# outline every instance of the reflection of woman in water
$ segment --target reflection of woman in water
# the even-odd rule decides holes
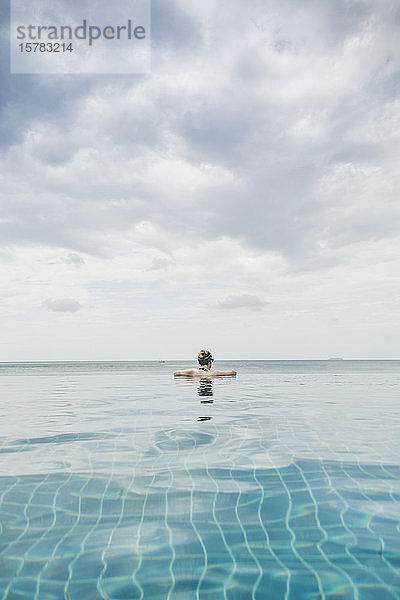
[[[213,404],[214,402],[213,397],[212,380],[208,378],[206,379],[199,379],[199,386],[197,389],[198,394],[202,398],[200,401],[201,404]],[[213,418],[210,416],[199,416],[197,421],[207,421]]]
[[[207,378],[208,379],[200,379],[199,383],[199,387],[197,389],[199,396],[204,397],[213,397],[212,380]],[[200,402],[204,403],[213,403],[213,402],[212,398],[211,400],[204,400]]]
[[[210,351],[202,349],[198,354],[199,367],[175,372],[174,375],[176,377],[180,376],[185,377],[198,377],[202,379],[208,379],[213,377],[232,376],[236,376],[236,371],[232,370],[228,371],[212,371],[212,364],[214,360]]]

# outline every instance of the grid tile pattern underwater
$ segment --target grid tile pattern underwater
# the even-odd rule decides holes
[[[0,453],[0,598],[9,600],[174,599],[400,599],[400,418],[398,412],[400,362],[339,361],[279,362],[237,362],[238,378],[207,382],[174,380],[170,374],[178,365],[172,363],[0,364],[1,395]]]

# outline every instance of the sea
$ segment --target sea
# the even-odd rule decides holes
[[[173,378],[173,370],[195,366],[187,361],[0,363],[0,598],[4,600],[199,600],[340,600],[391,600],[400,596],[400,361],[369,361],[329,360],[323,361],[215,361],[215,369],[235,369],[238,376],[209,380]]]

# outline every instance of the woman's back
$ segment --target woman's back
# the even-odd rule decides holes
[[[233,370],[225,371],[212,371],[212,364],[214,360],[210,351],[206,350],[201,350],[198,354],[198,361],[200,366],[197,368],[195,368],[174,372],[174,377],[182,377],[197,378],[206,379],[216,377],[232,376],[236,376],[237,372]]]

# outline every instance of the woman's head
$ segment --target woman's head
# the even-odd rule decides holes
[[[199,364],[203,366],[208,364],[214,360],[210,351],[203,349],[198,353],[198,360]]]

